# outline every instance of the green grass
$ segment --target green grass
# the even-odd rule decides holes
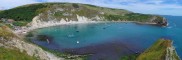
[[[17,21],[12,23],[14,24],[12,25],[19,26],[26,26],[28,22],[21,21]]]
[[[93,10],[106,13],[107,14],[116,15],[120,15],[125,14],[132,13],[132,12],[122,9],[117,9],[104,7],[100,7],[92,5],[86,4],[84,4],[85,7],[91,10]]]
[[[2,37],[8,40],[13,37],[18,37],[11,32],[13,31],[10,31],[10,28],[6,26],[0,26],[0,37]]]
[[[22,6],[7,10],[4,10],[0,12],[0,18],[14,19],[16,22],[12,23],[16,26],[25,26],[26,24],[31,22],[34,17],[41,13],[43,13],[43,16],[40,17],[44,20],[48,20],[47,19],[48,16],[47,11],[55,12],[55,9],[58,8],[63,8],[67,10],[61,11],[63,12],[58,11],[53,15],[52,16],[59,20],[68,18],[70,20],[75,20],[76,16],[76,14],[90,18],[92,18],[96,16],[104,17],[106,21],[107,20],[112,21],[110,20],[118,21],[123,20],[130,21],[147,22],[153,17],[152,15],[144,14],[135,13],[122,9],[116,9],[112,8],[100,7],[92,5],[75,3],[71,4],[73,3],[40,3],[36,4],[31,4]],[[73,15],[71,16],[64,16],[63,13],[70,13]],[[162,20],[162,18],[158,18],[156,22],[161,22]],[[77,11],[72,11],[70,10],[74,9]],[[100,14],[100,12],[106,13],[104,14]]]
[[[149,48],[142,53],[140,54],[135,54],[121,57],[120,60],[165,60],[166,55],[167,53],[167,49],[166,51],[167,47],[171,47],[173,45],[171,44],[172,42],[173,41],[169,40],[160,39],[158,40]],[[179,56],[177,55],[175,50],[174,49],[173,55],[173,59],[180,60]]]
[[[30,22],[32,19],[34,17],[40,13],[40,12],[37,11],[37,10],[45,7],[47,7],[42,4],[36,4],[34,5],[28,5],[15,8],[7,10],[1,11],[0,14],[0,18],[5,18],[14,19],[16,21],[26,21]]]
[[[112,14],[108,15],[105,15],[106,19],[110,20],[119,21],[117,20],[124,21],[122,20],[131,21],[144,22],[148,22],[153,16],[152,15],[148,15],[135,13],[128,13],[130,14],[120,15],[110,15]]]
[[[136,59],[138,55],[139,54],[131,54],[133,55],[129,55],[121,57],[120,60],[136,60]]]
[[[161,39],[156,42],[149,48],[137,57],[137,60],[164,60],[165,58],[167,46],[168,47],[172,46],[171,43],[173,41],[169,40],[165,40]]]
[[[32,57],[27,54],[25,53],[27,52],[21,52],[17,49],[13,48],[15,49],[10,49],[2,47],[0,47],[0,60],[39,60],[35,57]]]

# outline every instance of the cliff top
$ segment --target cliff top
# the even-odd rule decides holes
[[[177,54],[176,53],[175,49],[174,48],[172,45],[172,41],[170,40],[161,39],[159,40],[152,45],[151,47],[146,50],[141,54],[137,57],[137,60],[169,60],[167,59],[172,60],[170,59],[175,60],[180,60]]]

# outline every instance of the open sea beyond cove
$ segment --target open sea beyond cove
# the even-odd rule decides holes
[[[72,54],[93,54],[88,58],[91,60],[97,60],[101,59],[106,60],[119,60],[120,57],[127,55],[139,53],[143,52],[144,50],[148,48],[156,41],[160,38],[164,38],[173,40],[173,44],[175,47],[180,58],[182,58],[182,17],[176,16],[163,16],[168,19],[169,26],[165,27],[162,27],[150,25],[143,25],[132,23],[116,22],[104,23],[100,23],[80,24],[73,24],[56,26],[37,29],[31,32],[34,36],[35,37],[30,40],[34,43],[52,50],[57,50],[61,52],[66,52]],[[49,37],[47,41],[42,41],[37,39],[36,37],[41,35]]]

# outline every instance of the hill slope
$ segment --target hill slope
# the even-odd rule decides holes
[[[154,15],[143,14],[135,13],[125,10],[121,9],[117,9],[101,7],[96,6],[92,5],[82,4],[64,3],[40,3],[38,4],[34,4],[26,5],[18,7],[12,9],[6,10],[0,12],[0,18],[13,19],[17,22],[16,23],[20,24],[25,25],[30,22],[32,21],[32,20],[35,16],[39,16],[40,17],[39,19],[44,21],[57,20],[61,20],[63,19],[67,21],[78,21],[77,15],[78,16],[83,16],[89,19],[89,20],[96,21],[131,21],[148,24],[154,24],[162,26],[166,26],[167,25],[167,21],[163,17]]]
[[[121,60],[181,60],[179,56],[177,54],[175,49],[172,45],[172,41],[170,40],[160,39],[158,40],[150,47],[146,50],[140,54],[135,54],[127,56],[121,57]]]
[[[137,60],[180,60],[179,56],[177,55],[175,50],[173,46],[172,45],[172,41],[171,40],[167,40],[161,39],[159,40],[155,43],[149,48],[137,57]]]
[[[0,60],[39,60],[35,57],[29,56],[30,55],[26,54],[26,52],[20,52],[19,50],[14,48],[14,49],[7,48],[1,47],[0,48],[0,54],[1,52],[0,56]]]

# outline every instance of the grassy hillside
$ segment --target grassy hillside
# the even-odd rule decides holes
[[[71,8],[76,9],[81,7],[79,6],[81,6],[86,9],[86,7],[89,9],[85,10],[81,10],[74,13],[76,13],[80,15],[84,15],[85,16],[90,14],[97,13],[96,9],[97,10],[101,11],[104,10],[106,11],[104,12],[108,12],[110,14],[118,14],[123,12],[123,13],[127,12],[126,10],[112,9],[100,7],[98,7],[91,5],[76,4],[64,3],[42,3],[38,4],[34,4],[26,5],[22,6],[7,10],[5,10],[1,12],[0,13],[0,18],[8,18],[13,19],[17,21],[31,21],[33,17],[34,17],[39,14],[47,11],[48,10],[54,9],[59,7],[62,8],[67,8],[69,12]],[[111,10],[115,10],[117,12],[109,11]],[[92,10],[88,12],[87,10]],[[58,13],[57,15],[61,17]],[[77,5],[78,7],[75,6]],[[85,7],[82,6],[87,6]],[[62,12],[57,12],[60,13]]]
[[[172,41],[171,40],[167,40],[161,39],[159,40],[155,43],[149,48],[137,57],[137,60],[165,60],[167,52],[167,48],[172,46],[171,42],[172,44]],[[172,57],[175,57],[172,59],[176,60],[180,60],[175,51],[174,51],[172,55]]]
[[[41,3],[37,4],[34,4],[26,5],[18,7],[12,9],[6,10],[0,12],[0,18],[14,19],[17,22],[14,22],[14,25],[25,25],[30,22],[32,21],[33,17],[37,16],[38,14],[42,13],[41,19],[42,18],[43,20],[47,20],[50,15],[52,18],[56,18],[58,20],[69,18],[67,19],[72,20],[77,20],[76,17],[76,15],[84,16],[94,20],[97,20],[93,18],[97,16],[105,18],[104,19],[104,20],[113,21],[129,21],[146,22],[155,22],[156,19],[158,21],[155,23],[159,23],[163,21],[163,17],[152,15],[143,14],[135,13],[125,10],[121,9],[117,9],[101,7],[96,6],[92,5],[84,4],[64,3]],[[150,21],[155,17],[154,21]]]
[[[166,52],[168,51],[167,48],[172,47],[172,43],[171,45],[172,41],[170,40],[158,39],[160,40],[158,40],[150,47],[146,50],[140,54],[135,54],[127,56],[120,57],[122,58],[119,60],[166,60],[166,54],[172,55],[171,56],[167,58],[171,58],[168,60],[172,60],[170,59],[175,60],[180,60],[180,59],[176,53],[176,51],[175,50],[171,51],[174,53],[170,54]]]
[[[1,47],[0,48],[0,60],[37,60],[37,58],[33,57],[30,56],[25,53],[27,52],[21,52],[17,49],[12,49]]]
[[[47,6],[45,6],[41,4],[37,4],[33,5],[28,5],[30,6],[26,5],[28,6],[23,6],[11,9],[2,11],[0,13],[0,17],[3,18],[8,18],[13,19],[17,21],[31,21],[33,17],[39,14],[36,10],[38,10],[38,9],[46,7]]]
[[[17,38],[17,36],[13,34],[13,33],[10,29],[9,27],[2,25],[0,25],[0,44],[3,44],[5,47],[3,47],[0,45],[0,60],[37,60],[37,58],[35,57],[30,56],[25,52],[20,52],[20,50],[16,48],[14,48],[10,46],[5,43],[7,43],[13,39],[11,38]],[[4,48],[7,47],[6,46],[10,47],[12,48]]]
[[[1,37],[8,40],[13,37],[15,37],[17,36],[13,34],[12,31],[10,31],[9,27],[5,26],[0,26],[0,37]],[[0,42],[1,42],[1,41],[0,40]]]

